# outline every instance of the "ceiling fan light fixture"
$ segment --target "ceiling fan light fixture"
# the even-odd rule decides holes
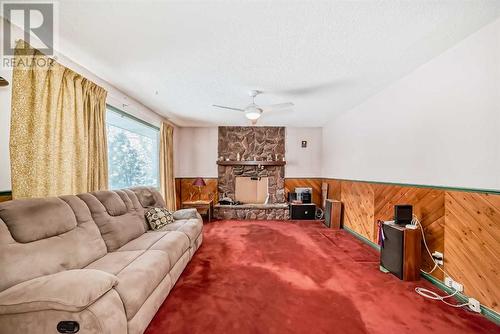
[[[244,108],[239,108],[228,106],[212,104],[213,107],[232,110],[244,113],[246,118],[252,122],[252,124],[256,124],[257,120],[261,117],[264,112],[273,111],[273,110],[290,108],[294,106],[294,104],[290,102],[286,103],[275,104],[269,105],[262,107],[256,104],[255,101],[256,96],[263,93],[262,91],[254,90],[248,92],[253,101],[246,107]]]
[[[250,107],[245,110],[245,115],[247,119],[252,120],[256,120],[261,117],[262,111],[262,110],[258,108],[254,107]]]

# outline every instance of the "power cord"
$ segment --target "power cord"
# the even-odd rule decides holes
[[[424,288],[418,287],[414,289],[416,293],[426,298],[434,300],[439,300],[447,305],[452,307],[459,308],[469,305],[469,303],[457,304],[453,304],[446,301],[445,299],[455,296],[459,292],[455,288],[452,294],[445,295],[443,296]],[[413,217],[411,224],[417,226],[420,230],[422,234],[422,238],[425,248],[427,252],[434,264],[434,266],[432,270],[428,272],[421,270],[423,272],[429,274],[433,272],[434,270],[438,269],[446,275],[446,276],[451,277],[443,268],[441,268],[434,258],[427,244],[423,227],[415,214]]]
[[[318,207],[316,210],[315,214],[315,218],[318,220],[319,220],[323,219],[324,215],[324,211],[320,208]]]

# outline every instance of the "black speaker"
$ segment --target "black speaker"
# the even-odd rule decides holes
[[[342,206],[341,202],[336,200],[326,199],[325,204],[324,217],[325,219],[324,224],[328,227],[334,229],[340,229],[341,223]]]
[[[312,201],[312,195],[311,193],[307,193],[305,192],[301,194],[302,199],[302,203],[306,204],[310,204]]]
[[[288,195],[288,202],[292,202],[292,201],[300,199],[301,202],[305,204],[309,204],[312,203],[312,195],[311,193],[307,193],[305,192],[300,194],[300,195],[295,192],[289,192]]]
[[[293,202],[291,201],[297,200],[297,193],[293,192],[289,192],[288,195],[288,202]]]
[[[395,205],[394,208],[394,220],[396,224],[403,225],[411,224],[413,218],[412,205]]]
[[[403,253],[404,241],[404,230],[397,226],[390,226],[383,223],[382,227],[385,238],[383,244],[381,248],[380,258],[380,262],[383,267],[388,270],[396,276],[401,279],[403,279],[403,261],[404,257]]]
[[[316,205],[314,204],[291,204],[290,207],[290,218],[293,220],[314,220],[315,218],[316,209]]]

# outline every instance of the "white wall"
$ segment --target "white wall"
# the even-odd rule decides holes
[[[480,30],[367,101],[344,114],[330,121],[323,129],[323,171],[325,177],[473,188],[500,189],[500,19]]]
[[[65,66],[79,73],[104,88],[108,91],[107,103],[154,125],[159,126],[164,118],[142,104],[127,95],[104,80],[97,76],[88,69],[84,68],[60,53],[56,53],[57,60]],[[0,191],[11,190],[10,171],[9,144],[10,128],[10,117],[12,88],[12,84],[7,87],[0,87]],[[12,69],[4,69],[0,68],[0,75],[8,80],[12,83]],[[23,39],[23,31],[16,26],[13,26],[13,35]]]
[[[184,128],[178,128],[174,130],[175,138],[174,143],[175,167],[175,177],[217,177],[217,164],[216,166],[218,147],[218,127],[194,128],[186,127]]]
[[[5,87],[0,87],[0,191],[7,191],[11,190],[10,173],[9,144],[10,115],[11,93],[11,89],[12,85]],[[0,69],[0,76],[6,79],[11,83],[12,83],[12,71]]]
[[[287,163],[285,169],[285,176],[288,178],[315,177],[322,177],[322,128],[314,127],[301,128],[293,127],[286,127],[286,157]],[[301,148],[301,141],[307,141],[307,148]]]
[[[218,148],[218,127],[196,128],[192,127],[176,128],[175,147],[175,173],[176,177],[217,177],[217,166],[216,164]],[[286,154],[287,164],[285,170],[285,177],[321,177],[322,129],[313,127],[309,128],[300,128],[286,127]],[[308,148],[301,148],[301,143],[302,139],[308,141]]]

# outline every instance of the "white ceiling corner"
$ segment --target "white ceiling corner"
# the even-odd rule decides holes
[[[249,102],[248,89],[261,89],[267,93],[257,97],[257,103],[268,104],[292,101],[295,105],[293,112],[266,113],[259,121],[259,125],[308,126],[321,126],[334,115],[345,112],[500,16],[500,1],[441,1],[176,1],[108,1],[59,1],[60,52],[158,113],[165,115],[181,126],[242,125],[248,123],[241,113],[212,108],[212,103],[244,108]]]

